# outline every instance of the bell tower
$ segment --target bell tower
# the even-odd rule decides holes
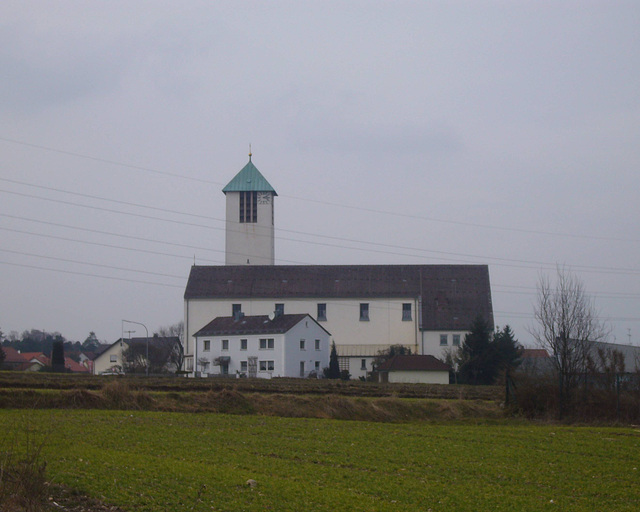
[[[275,265],[274,220],[274,199],[277,193],[251,161],[252,154],[249,152],[249,161],[240,171],[222,190],[226,197],[226,230],[225,265]]]

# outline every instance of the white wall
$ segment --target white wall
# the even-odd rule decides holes
[[[273,207],[274,198],[272,194],[270,204],[257,204],[257,223],[239,223],[239,214],[240,192],[226,192],[226,250],[225,265],[247,265],[247,259],[251,265],[273,265],[275,261],[275,253]]]
[[[237,303],[242,304],[242,310],[247,316],[258,315],[266,315],[274,311],[276,302],[285,303],[285,314],[298,313],[306,313],[315,318],[317,313],[317,303],[327,303],[327,321],[318,322],[330,333],[336,345],[379,345],[383,348],[392,344],[402,344],[414,347],[414,352],[419,350],[419,335],[417,328],[415,301],[408,298],[395,299],[339,299],[335,300],[317,299],[254,300],[244,299],[231,300],[227,299],[216,300],[194,299],[185,302],[185,328],[188,340],[193,340],[192,335],[217,316],[232,316],[232,304]],[[402,303],[412,303],[412,321],[402,321]],[[360,303],[369,303],[369,321],[359,321]],[[190,348],[191,343],[187,341],[188,345],[185,349]]]
[[[286,336],[285,363],[285,376],[300,377],[300,363],[304,362],[305,378],[310,372],[315,370],[315,363],[319,361],[319,375],[322,375],[322,370],[329,365],[330,343],[330,336],[310,318],[306,318],[289,331]],[[305,349],[301,351],[300,344],[301,339],[305,339]],[[320,350],[315,350],[315,340],[320,340]]]
[[[336,343],[339,355],[341,346],[374,345],[383,349],[393,344],[402,344],[411,348],[413,353],[431,355],[443,360],[445,350],[458,348],[453,345],[453,335],[459,335],[461,345],[467,331],[433,331],[419,332],[415,301],[409,298],[396,298],[392,299],[286,299],[282,300],[268,299],[255,300],[241,299],[223,299],[219,300],[193,299],[185,302],[185,355],[193,355],[193,334],[218,316],[232,316],[232,304],[239,302],[245,315],[266,315],[274,311],[276,302],[285,303],[285,313],[306,313],[315,318],[317,313],[317,303],[327,303],[327,320],[318,322],[331,334],[331,340]],[[371,363],[374,353],[364,355],[350,356],[349,371],[354,380],[367,373],[360,369],[362,357],[367,357],[367,371],[371,371]],[[360,302],[369,303],[369,322],[359,321]],[[412,303],[412,321],[402,321],[402,303]],[[447,334],[447,345],[440,345],[440,334]]]
[[[93,373],[97,375],[101,374],[115,366],[118,366],[122,370],[123,365],[122,360],[122,351],[126,349],[126,345],[119,342],[115,343],[101,354],[94,360],[94,366]],[[112,356],[114,356],[115,361],[111,361]]]
[[[257,376],[261,378],[282,377],[300,377],[300,362],[305,362],[305,378],[315,367],[315,362],[320,361],[320,372],[328,365],[329,359],[330,342],[328,334],[310,318],[305,318],[285,334],[271,334],[204,337],[198,337],[196,362],[205,357],[210,362],[206,374],[220,374],[221,366],[214,366],[213,361],[220,356],[226,356],[230,357],[229,366],[229,374],[233,375],[241,371],[241,361],[248,361],[249,357],[254,356],[258,358],[258,371]],[[274,349],[260,349],[260,338],[274,338]],[[260,371],[260,361],[274,361],[273,371]],[[222,351],[222,340],[229,340],[229,350]],[[210,351],[204,352],[204,340],[210,340]],[[247,350],[241,350],[241,339],[247,339]],[[320,339],[320,350],[315,350],[315,339]],[[300,349],[300,339],[305,339],[305,350]],[[197,371],[203,371],[198,363]]]
[[[445,351],[459,348],[464,341],[465,336],[468,331],[425,331],[420,333],[420,354],[425,355],[432,355],[439,359],[444,359]],[[440,337],[442,334],[447,335],[447,345],[441,345],[440,341]],[[453,339],[454,335],[460,336],[460,346],[453,345]]]
[[[388,373],[388,382],[393,383],[416,383],[439,384],[449,384],[449,372],[445,371],[392,371]]]

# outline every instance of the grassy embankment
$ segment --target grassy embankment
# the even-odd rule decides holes
[[[499,406],[500,389],[490,387],[423,385],[386,385],[369,383],[300,379],[225,379],[117,378],[65,375],[22,374],[6,372],[0,374],[0,408],[61,409],[105,409],[177,412],[216,412],[293,417],[309,417],[377,421],[444,420],[468,418],[499,418],[503,413]]]

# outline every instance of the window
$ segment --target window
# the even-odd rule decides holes
[[[362,358],[364,359],[361,359],[361,368],[359,369],[364,370],[366,371],[367,367],[366,366],[366,359]]]
[[[369,304],[367,303],[361,303],[360,306],[360,321],[369,321]]]
[[[274,339],[270,338],[268,339],[260,339],[259,342],[259,348],[262,350],[273,350],[274,348]]]
[[[441,346],[445,346],[448,345],[448,335],[446,334],[441,334],[440,337],[440,344]]]
[[[453,337],[452,345],[456,346],[460,346],[460,344],[461,336],[458,334],[454,334]]]
[[[240,364],[240,371],[244,373],[246,373],[248,370],[248,362],[246,361],[241,361]]]
[[[259,361],[259,370],[262,371],[273,371],[274,369],[274,361],[266,361],[262,360],[264,361]]]
[[[318,303],[317,306],[317,320],[320,321],[326,321],[327,319],[326,312],[327,314],[326,307],[326,303]]]
[[[211,341],[209,340],[204,340],[203,345],[203,351],[207,352],[210,351],[211,345]]]
[[[411,303],[403,303],[402,308],[402,320],[405,321],[411,321],[412,319],[412,307]]]
[[[305,363],[306,362],[302,361],[300,363],[300,377],[304,377],[305,375]]]
[[[232,315],[234,318],[241,313],[242,309],[242,308],[241,304],[232,304]]]
[[[305,345],[306,347],[306,341],[305,339],[301,339],[300,342],[300,350],[304,351],[305,349],[306,351]]]
[[[316,339],[315,342],[315,350],[319,351],[320,350],[321,350],[320,340],[318,339]]]
[[[318,372],[320,371],[320,361],[315,361],[315,371]]]
[[[257,223],[257,192],[245,191],[240,193],[239,223]]]
[[[284,315],[284,304],[282,303],[276,303],[275,306],[275,312],[276,316],[279,316]]]
[[[247,347],[248,343],[247,339],[241,339],[240,342],[240,350],[247,350]]]
[[[224,351],[228,351],[229,349],[229,340],[222,340],[222,350]]]
[[[110,355],[110,362],[117,362],[117,355],[113,354],[115,355]]]

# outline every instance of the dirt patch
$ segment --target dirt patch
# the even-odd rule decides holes
[[[54,510],[72,512],[125,512],[121,508],[84,495],[78,492],[60,485],[51,485],[50,488],[48,503],[43,507],[42,511],[49,511]]]

